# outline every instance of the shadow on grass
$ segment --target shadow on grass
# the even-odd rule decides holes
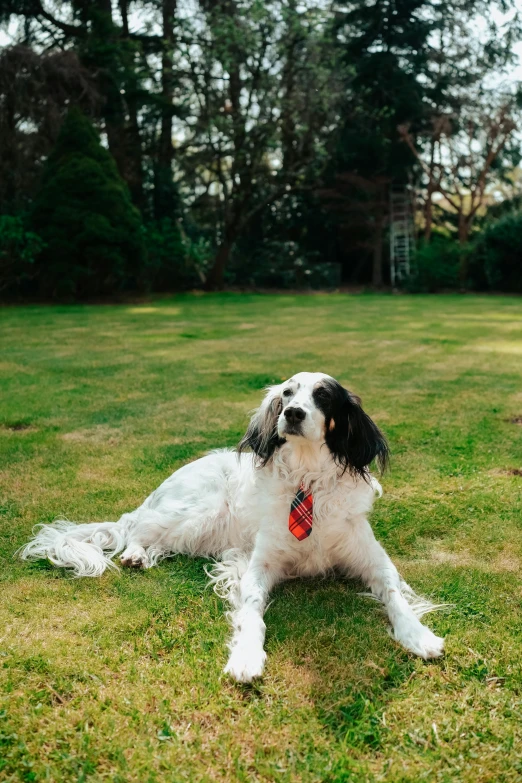
[[[387,632],[387,620],[379,606],[359,595],[365,587],[359,582],[333,577],[319,580],[300,580],[282,585],[273,595],[274,601],[266,616],[269,657],[271,648],[275,648],[312,680],[310,692],[319,722],[339,741],[352,748],[376,751],[382,747],[388,732],[384,716],[388,702],[396,698],[415,670],[415,660],[392,641]]]

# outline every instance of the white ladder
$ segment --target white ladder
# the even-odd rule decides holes
[[[411,273],[411,260],[414,250],[413,207],[410,186],[391,186],[390,193],[390,261],[391,283],[394,286],[408,278]]]

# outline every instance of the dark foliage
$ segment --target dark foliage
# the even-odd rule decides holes
[[[485,278],[488,288],[495,290],[522,292],[522,212],[513,212],[505,215],[497,221],[486,226],[476,243],[472,256],[472,265],[471,269],[476,268],[480,276]]]
[[[393,184],[405,184],[413,174],[414,157],[400,139],[398,128],[405,121],[418,127],[423,117],[425,94],[421,81],[426,68],[428,53],[428,38],[434,23],[425,20],[428,3],[423,0],[384,0],[378,3],[368,0],[340,4],[337,25],[345,40],[344,57],[348,67],[344,120],[339,129],[337,145],[330,165],[327,186],[321,192],[326,210],[334,216],[337,231],[344,240],[346,276],[352,280],[365,279],[380,287],[384,281],[385,242],[388,219],[389,187]]]
[[[38,235],[27,229],[24,219],[20,216],[0,215],[0,292],[14,293],[36,277],[36,267],[35,260],[37,255],[42,251],[44,244]]]
[[[165,216],[163,219],[149,221],[145,226],[145,240],[147,252],[147,260],[146,279],[147,287],[156,290],[173,290],[196,285],[200,282],[194,261],[184,244],[179,222]]]
[[[100,98],[93,76],[80,62],[75,51],[62,51],[39,53],[24,44],[5,48],[0,54],[0,212],[10,213],[24,211],[30,204],[42,170],[42,163],[56,141],[65,114],[71,104],[77,105],[89,114],[95,114],[99,106]]]
[[[429,244],[420,240],[414,260],[414,272],[408,285],[409,291],[424,292],[435,292],[445,289],[450,289],[458,287],[459,281],[459,271],[462,253],[469,252],[468,248],[460,246],[452,237],[434,231]]]
[[[48,159],[43,176],[41,188],[35,199],[32,214],[32,226],[47,245],[38,258],[38,277],[42,293],[50,296],[79,298],[104,294],[141,285],[146,273],[146,259],[142,224],[138,210],[132,205],[127,187],[119,175],[111,155],[103,148],[91,124],[79,110],[73,109],[68,113],[54,149]]]

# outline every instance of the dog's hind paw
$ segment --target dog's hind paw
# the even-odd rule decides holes
[[[139,569],[147,567],[147,555],[145,549],[140,546],[133,546],[127,548],[122,554],[120,558],[121,565],[125,567]]]

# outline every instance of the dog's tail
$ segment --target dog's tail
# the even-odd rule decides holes
[[[117,566],[112,562],[112,558],[125,547],[125,526],[119,523],[108,522],[85,524],[76,524],[67,520],[58,520],[51,524],[38,525],[34,537],[19,552],[20,557],[25,560],[48,559],[54,566],[69,568],[75,577],[92,577],[99,576],[108,568],[117,570]]]

